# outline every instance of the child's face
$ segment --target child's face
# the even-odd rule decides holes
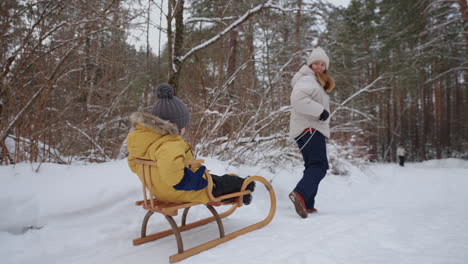
[[[186,128],[182,128],[179,133],[179,134],[182,138],[184,136],[186,132]]]

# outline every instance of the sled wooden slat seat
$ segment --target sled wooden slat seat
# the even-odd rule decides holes
[[[208,170],[205,171],[205,175],[208,182],[207,193],[211,200],[206,204],[202,204],[189,202],[185,203],[170,203],[159,200],[150,193],[148,185],[152,185],[151,178],[151,166],[157,167],[157,161],[134,159],[139,168],[139,174],[142,180],[143,200],[135,202],[137,206],[142,206],[147,212],[142,223],[141,236],[133,240],[133,245],[138,245],[165,237],[174,234],[177,242],[178,249],[178,253],[168,257],[171,263],[179,261],[233,239],[241,235],[258,229],[270,223],[274,216],[276,208],[276,200],[275,193],[270,183],[264,178],[260,176],[251,176],[244,181],[241,191],[217,197],[212,196],[213,182]],[[267,216],[261,221],[226,235],[224,231],[222,220],[230,215],[238,208],[242,206],[242,196],[252,193],[246,189],[247,185],[254,181],[261,182],[266,188],[270,197],[270,208]],[[216,221],[217,223],[220,237],[189,249],[184,250],[181,232],[210,223]],[[171,225],[171,229],[148,235],[146,233],[147,225],[150,218],[154,213],[162,214]],[[202,219],[189,224],[186,223],[187,216],[190,208],[199,205],[206,206],[213,216]],[[203,165],[204,160],[192,160],[185,163],[188,168],[193,168],[197,169]],[[177,225],[173,217],[178,215],[178,211],[183,209],[181,221],[181,225]],[[219,215],[215,207],[226,205],[231,207]]]

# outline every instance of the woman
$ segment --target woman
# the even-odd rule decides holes
[[[320,181],[323,179],[329,167],[327,156],[325,139],[330,137],[329,120],[329,97],[328,93],[334,88],[334,81],[327,73],[329,66],[329,59],[325,52],[322,48],[318,47],[311,52],[308,58],[306,65],[303,65],[293,78],[291,82],[293,89],[291,96],[291,106],[290,133],[291,137],[295,139],[303,156],[305,169],[302,178],[289,196],[295,207],[296,212],[303,218],[307,218],[308,213],[316,212],[315,205],[315,199]]]

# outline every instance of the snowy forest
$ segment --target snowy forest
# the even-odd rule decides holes
[[[70,0],[0,0],[0,259],[6,264],[81,263],[185,263],[358,264],[468,264],[468,85],[468,0]],[[295,143],[288,133],[298,109],[291,82],[296,73],[306,68],[314,79],[306,79],[307,84],[329,73],[337,86],[327,95],[328,82],[319,89],[327,98],[320,115],[311,114],[320,125],[330,120],[330,139],[309,122]],[[169,83],[181,101],[187,105],[192,120],[185,135],[186,122],[178,128],[153,112],[153,106],[173,98]],[[145,122],[135,121],[135,115],[161,121],[176,132],[150,132],[151,146],[133,155],[137,139],[147,143]],[[304,67],[312,52],[319,50],[323,56]],[[169,87],[171,98],[162,98],[159,87]],[[215,193],[224,186],[233,187],[237,190]],[[206,194],[197,200],[180,196]],[[316,112],[312,104],[302,112]],[[309,198],[300,192],[301,185]],[[184,118],[189,114],[183,106]]]
[[[128,118],[133,111],[148,111],[155,102],[155,86],[166,81],[175,87],[177,95],[189,106],[192,118],[189,139],[198,155],[217,158],[231,164],[246,164],[265,165],[300,159],[297,147],[288,137],[291,79],[314,47],[322,46],[330,56],[330,73],[336,81],[336,88],[331,94],[331,145],[342,158],[353,160],[388,162],[395,161],[397,144],[403,144],[407,150],[409,162],[445,158],[468,158],[468,32],[468,13],[466,0],[351,0],[347,7],[338,7],[323,0],[260,0],[242,1],[208,0],[59,0],[24,1],[6,0],[0,2],[0,52],[1,60],[0,109],[0,160],[3,165],[22,162],[70,164],[75,161],[102,162],[125,157],[125,139],[131,128]],[[148,38],[150,30],[160,32],[157,40]],[[128,40],[136,34],[140,45]]]

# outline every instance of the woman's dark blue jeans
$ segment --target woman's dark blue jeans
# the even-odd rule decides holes
[[[296,136],[296,141],[301,151],[304,161],[305,170],[304,170],[302,179],[298,183],[294,190],[302,196],[306,204],[307,209],[312,209],[315,205],[315,197],[317,193],[319,184],[326,174],[329,167],[326,149],[326,138],[318,131],[314,132],[305,132],[297,137]]]

